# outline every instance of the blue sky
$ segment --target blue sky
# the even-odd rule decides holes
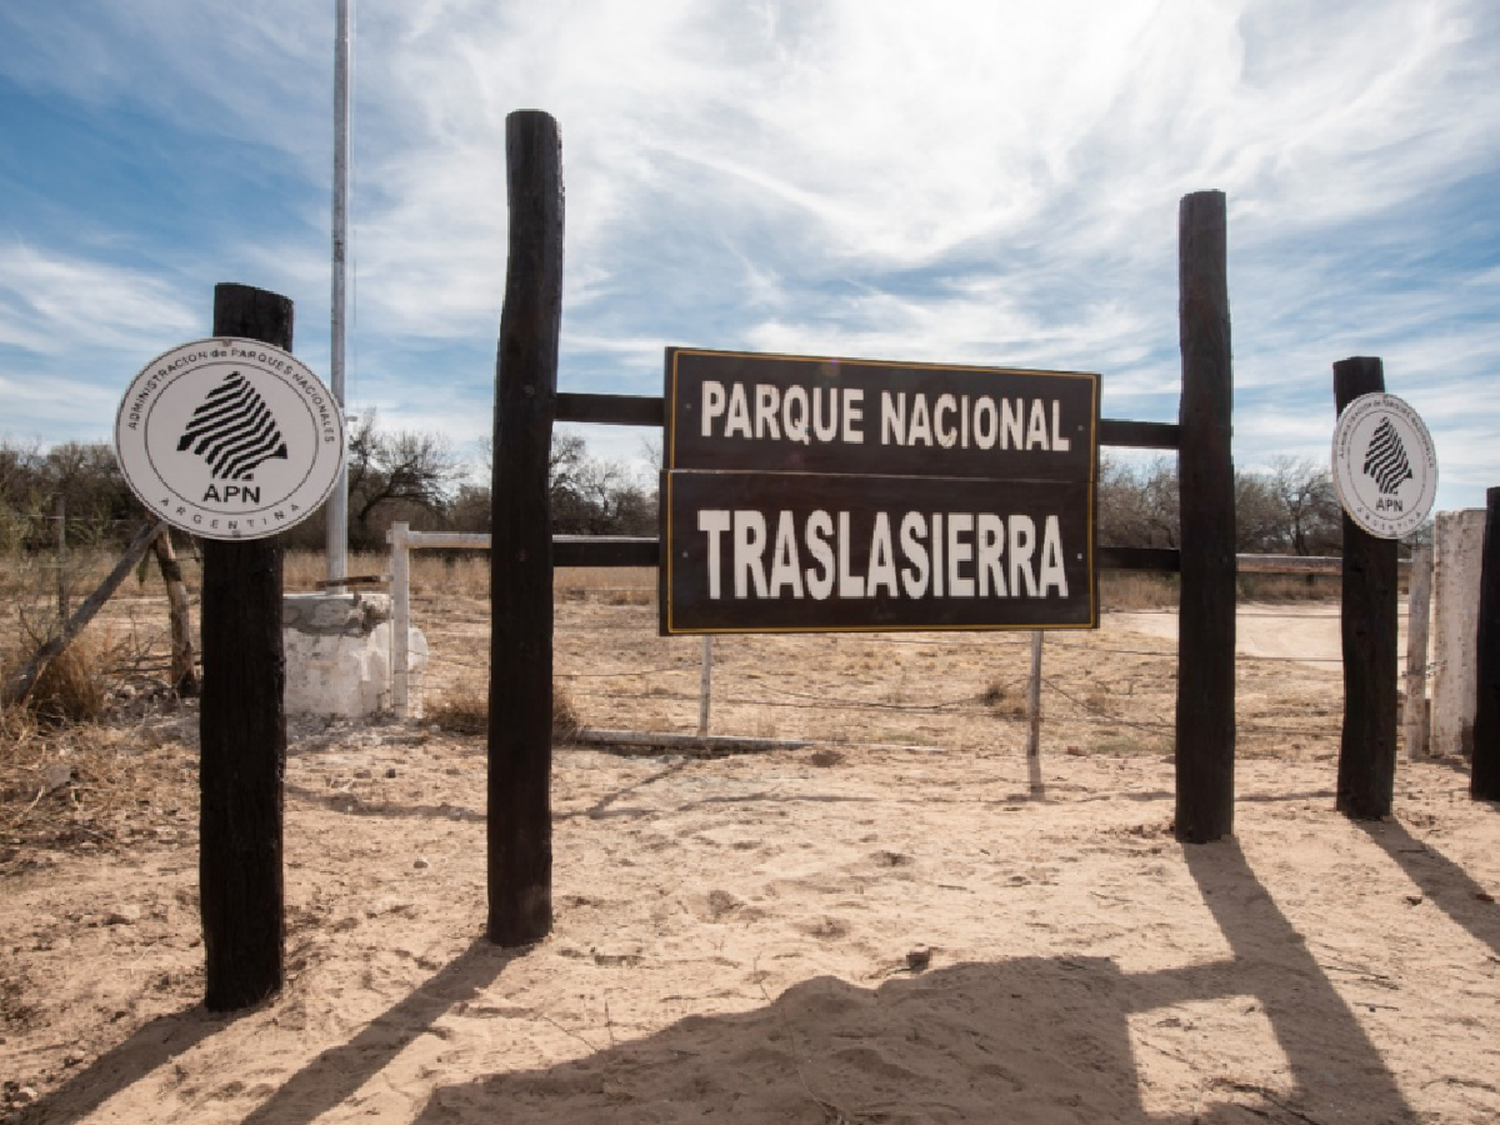
[[[1500,5],[1481,0],[534,0],[356,0],[349,406],[397,427],[441,431],[465,457],[488,430],[506,243],[504,120],[514,108],[545,108],[561,122],[568,213],[561,389],[658,394],[665,345],[1101,371],[1106,416],[1175,421],[1177,405],[1176,216],[1181,195],[1206,188],[1227,192],[1236,390],[1235,459],[1248,470],[1285,455],[1326,462],[1334,419],[1331,363],[1348,355],[1381,355],[1389,388],[1420,411],[1438,443],[1441,508],[1480,506],[1500,467]],[[152,356],[210,331],[212,285],[232,280],[283,292],[297,301],[297,354],[328,377],[334,0],[12,0],[0,12],[0,436],[18,442],[108,439],[123,387]],[[646,432],[588,429],[600,454],[635,458]]]

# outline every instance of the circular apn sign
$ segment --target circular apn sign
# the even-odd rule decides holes
[[[1358,397],[1343,410],[1334,431],[1332,457],[1334,486],[1342,506],[1353,521],[1370,534],[1378,538],[1399,539],[1415,531],[1426,519],[1433,506],[1437,484],[1437,464],[1431,436],[1417,413],[1399,397],[1377,392]]]
[[[331,492],[343,463],[344,433],[340,405],[312,371],[280,348],[245,339],[217,338],[186,343],[152,360],[134,379],[123,397],[116,421],[116,447],[125,479],[146,508],[171,524],[196,535],[223,540],[266,538],[310,516]]]

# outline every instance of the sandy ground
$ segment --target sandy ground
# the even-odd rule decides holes
[[[1470,801],[1459,763],[1400,763],[1393,820],[1356,825],[1332,810],[1341,695],[1337,665],[1246,658],[1239,668],[1240,754],[1235,838],[1192,848],[1172,840],[1171,642],[1113,623],[1096,634],[1049,637],[1043,758],[1030,774],[1016,702],[1028,652],[1015,636],[725,639],[715,650],[715,731],[814,740],[807,748],[712,760],[559,748],[554,767],[554,932],[535,947],[501,950],[484,941],[484,745],[418,724],[297,726],[287,771],[287,987],[271,1002],[232,1017],[204,1012],[193,804],[146,807],[92,850],[14,843],[0,854],[0,1115],[12,1122],[641,1122],[1312,1122],[1492,1122],[1500,1118],[1500,847],[1500,808]],[[698,643],[650,637],[650,608],[586,600],[559,606],[558,671],[590,726],[691,730],[697,718]],[[483,609],[423,609],[435,650],[431,697],[462,691]],[[141,723],[133,753],[191,779],[194,714]]]

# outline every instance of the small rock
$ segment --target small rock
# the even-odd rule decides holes
[[[1489,893],[1483,891],[1475,892],[1474,897],[1479,901],[1491,903],[1495,902],[1495,896]]]
[[[359,769],[353,772],[356,779],[372,779],[372,772],[367,769]]]
[[[413,864],[413,868],[420,870],[424,870],[430,868],[430,861],[423,857],[418,857]]]
[[[905,959],[908,970],[914,973],[919,973],[925,970],[930,966],[933,952],[931,949],[919,949],[907,952]]]
[[[35,1088],[28,1086],[22,1086],[15,1092],[14,1099],[17,1104],[24,1105],[34,1103],[38,1098],[38,1094]]]
[[[107,912],[103,918],[103,924],[108,926],[131,925],[139,922],[141,915],[140,907],[132,904],[123,907],[118,910]]]
[[[1403,897],[1409,905],[1414,906],[1420,905],[1424,900],[1424,896],[1420,894],[1410,894]]]
[[[393,767],[386,769],[385,776],[388,779],[393,779],[397,777],[397,770]]]

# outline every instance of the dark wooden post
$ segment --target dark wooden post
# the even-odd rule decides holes
[[[552,926],[552,843],[550,801],[553,612],[552,563],[548,467],[554,415],[562,297],[563,205],[560,141],[556,120],[540,111],[517,111],[507,118],[509,256],[498,352],[493,453],[491,587],[492,621],[488,738],[488,938],[503,947],[525,944],[544,938]]]
[[[1222,191],[1190,193],[1181,200],[1179,227],[1180,341],[1183,377],[1179,463],[1181,556],[1178,685],[1176,712],[1176,839],[1202,844],[1232,833],[1234,812],[1236,555],[1235,548],[1235,508],[1231,436],[1233,389],[1227,267],[1226,201]]]
[[[219,1012],[253,1005],[279,990],[284,980],[283,793],[286,741],[283,693],[285,676],[282,634],[282,548],[275,537],[239,542],[203,541],[200,811],[200,900],[206,960],[206,1008]],[[291,350],[294,305],[285,297],[243,285],[221,284],[215,288],[214,335],[248,338]]]
[[[1477,647],[1477,691],[1470,795],[1477,800],[1500,801],[1500,488],[1489,488],[1487,492],[1487,514],[1482,558]]]
[[[1392,811],[1396,754],[1398,654],[1397,650],[1398,594],[1397,541],[1370,536],[1345,513],[1341,516],[1343,540],[1341,630],[1345,701],[1337,784],[1336,809],[1353,819],[1372,820],[1389,815]],[[1352,357],[1333,364],[1336,407],[1339,415],[1359,396],[1385,390],[1381,359],[1369,357]]]

